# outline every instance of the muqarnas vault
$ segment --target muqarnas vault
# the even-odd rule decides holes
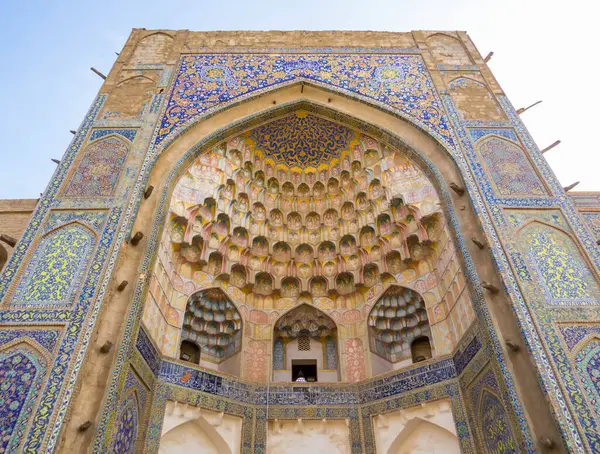
[[[188,453],[453,453],[600,452],[600,248],[600,194],[566,194],[466,32],[201,32],[134,29],[39,201],[0,201],[0,233],[21,238],[0,251],[0,452]]]

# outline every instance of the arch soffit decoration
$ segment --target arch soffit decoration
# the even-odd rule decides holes
[[[217,286],[213,285],[208,287],[197,290],[190,294],[187,298],[186,307],[191,298],[201,293],[213,290],[217,290],[221,292],[233,305],[235,309],[243,320],[243,315],[240,309],[242,304],[224,288]]]
[[[201,294],[205,292],[213,291],[217,291],[221,293],[234,308],[240,319],[241,323],[240,322],[239,334],[240,338],[243,337],[244,331],[244,327],[245,323],[250,322],[244,316],[244,311],[240,311],[240,302],[235,298],[230,295],[224,288],[216,286],[211,286],[204,289],[198,290],[190,294],[187,299],[185,313],[189,312],[188,311],[188,306],[192,300],[195,295]],[[177,356],[179,355],[179,351],[181,348],[181,341],[186,340],[195,344],[199,347],[201,347],[196,341],[189,339],[180,339],[177,349]],[[180,317],[180,324],[179,328],[183,330],[184,317]]]
[[[227,138],[248,130],[257,125],[298,110],[309,110],[359,131],[395,148],[402,148],[405,153],[432,182],[440,199],[444,198],[446,203],[441,206],[446,215],[454,212],[448,192],[448,186],[438,169],[430,159],[414,145],[408,143],[395,133],[342,111],[321,105],[314,101],[299,97],[300,98],[273,108],[264,109],[257,114],[252,114],[207,134],[193,146],[182,153],[180,159],[170,166],[170,171],[166,175],[161,202],[163,202],[163,211],[157,216],[163,225],[166,214],[165,201],[170,199],[176,183],[190,165],[204,152]],[[165,140],[154,152],[154,159],[149,165],[148,180],[155,173],[157,165],[171,152],[181,136],[192,133],[192,128],[199,123],[233,108],[238,103],[227,103],[217,111],[196,117],[191,125],[179,131],[173,138]],[[462,172],[453,151],[418,125],[395,112],[388,111],[379,106],[370,106],[391,115],[417,129],[418,132],[434,142],[434,147],[444,149],[444,156],[452,162],[455,171],[462,177]],[[262,98],[270,93],[290,87],[289,83],[285,87],[279,86],[266,93],[257,94],[247,100]],[[296,80],[292,85],[301,85]],[[349,95],[342,95],[350,99]],[[447,197],[441,197],[444,193]]]
[[[241,119],[234,120],[225,126],[206,133],[199,132],[204,136],[190,148],[174,151],[174,146],[183,135],[194,134],[193,128],[203,120],[223,114],[239,105],[240,101],[226,103],[218,109],[197,117],[185,128],[180,129],[174,136],[164,141],[153,154],[154,158],[149,164],[147,179],[151,178],[156,171],[158,163],[165,159],[176,162],[163,171],[166,176],[159,208],[154,218],[157,223],[158,239],[162,235],[168,210],[166,201],[170,199],[176,183],[190,165],[205,151],[227,138],[253,128],[253,126],[298,110],[307,110],[346,125],[396,148],[402,148],[405,153],[430,180],[443,203],[441,208],[447,220],[455,216],[446,181],[431,159],[416,146],[409,143],[397,134],[374,123],[358,118],[352,114],[326,106],[299,94],[298,98],[274,107],[266,107],[249,116],[244,113]],[[453,171],[457,173],[462,181],[462,173],[457,159],[450,148],[425,130],[419,125],[399,112],[376,105],[368,100],[363,101],[359,95],[349,95],[332,87],[323,87],[313,82],[301,79],[271,87],[267,92],[256,93],[244,100],[243,103],[259,100],[274,92],[300,85],[304,83],[325,93],[334,93],[357,103],[365,104],[404,123],[421,137],[425,136],[430,143],[430,154],[442,153],[444,158],[452,163]],[[447,224],[455,240],[462,235],[451,222]],[[152,241],[147,243],[148,251],[156,257],[157,249]],[[176,153],[181,157],[176,161],[171,157],[165,158],[172,153]],[[237,302],[235,298],[227,294],[231,300]],[[463,253],[468,256],[466,248]],[[189,139],[185,142],[194,142]]]

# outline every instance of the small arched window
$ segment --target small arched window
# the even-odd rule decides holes
[[[200,347],[196,344],[189,341],[185,340],[181,342],[180,353],[180,359],[184,361],[190,362],[196,364],[200,364]]]
[[[431,358],[432,354],[431,344],[429,338],[426,336],[422,336],[417,338],[412,342],[411,347],[412,360],[414,364]]]

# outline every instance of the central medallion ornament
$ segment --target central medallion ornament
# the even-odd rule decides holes
[[[255,148],[261,150],[264,154],[288,166],[297,166],[304,168],[311,166],[316,167],[320,164],[338,156],[341,151],[346,149],[354,133],[349,129],[343,126],[307,112],[299,111],[259,127],[252,131],[250,137],[254,142]]]

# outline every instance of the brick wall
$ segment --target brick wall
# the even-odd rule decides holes
[[[37,203],[37,199],[16,199],[12,200],[0,200],[0,234],[5,234],[17,239],[21,237],[29,221],[33,211]],[[4,249],[7,253],[6,260],[12,255],[13,248],[4,242],[0,242],[0,247]],[[3,268],[5,262],[3,259],[4,254],[0,250],[0,269]]]

